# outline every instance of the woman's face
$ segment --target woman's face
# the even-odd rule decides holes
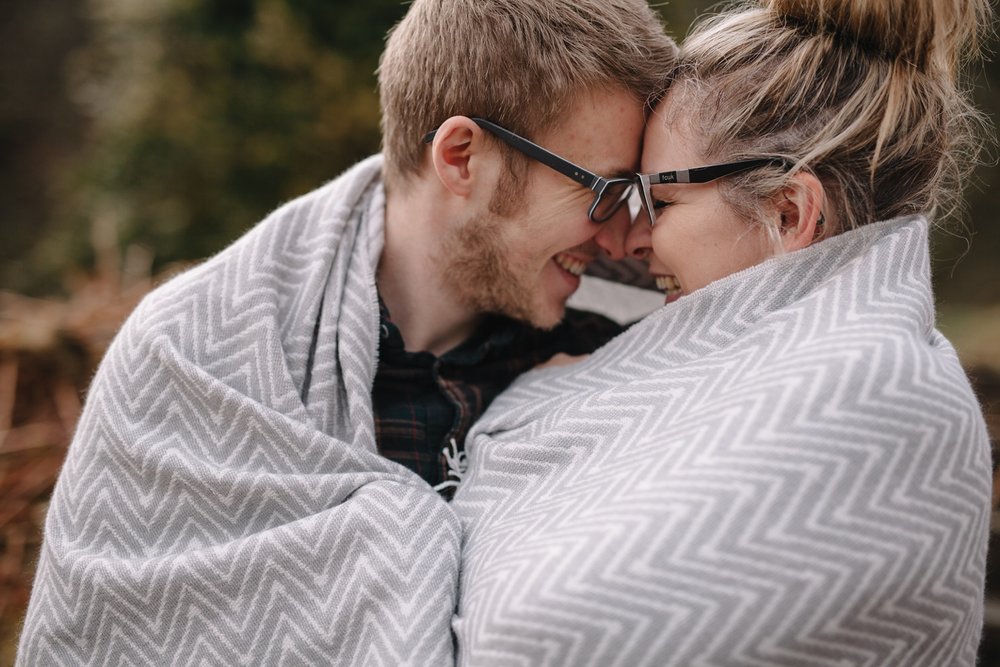
[[[633,225],[626,243],[627,251],[634,256],[648,260],[651,274],[656,277],[658,286],[665,291],[667,304],[714,281],[757,264],[774,254],[773,246],[762,226],[737,217],[721,198],[718,181],[701,184],[667,184],[650,186],[655,207],[655,224],[651,229],[644,213],[640,214]],[[686,119],[671,109],[674,94],[669,94],[650,118],[645,133],[641,164],[642,174],[692,168],[707,165],[688,133]]]

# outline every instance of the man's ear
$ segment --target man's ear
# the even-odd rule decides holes
[[[470,118],[463,116],[452,116],[442,123],[436,133],[431,148],[433,166],[436,174],[445,188],[459,197],[468,197],[472,192],[475,179],[481,176],[482,157],[486,144],[484,131]]]
[[[793,176],[791,182],[779,194],[776,206],[780,219],[780,235],[782,246],[787,253],[808,246],[823,235],[825,222],[823,217],[824,189],[817,177],[807,172],[799,172]]]

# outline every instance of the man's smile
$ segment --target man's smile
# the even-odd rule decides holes
[[[565,253],[558,253],[553,259],[557,265],[575,276],[582,275],[589,261],[585,262],[578,259]]]

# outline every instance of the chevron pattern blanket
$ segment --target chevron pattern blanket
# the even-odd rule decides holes
[[[655,312],[578,365],[530,372],[499,397],[467,439],[469,471],[453,502],[464,530],[459,611],[454,623],[461,665],[659,666],[934,667],[974,664],[982,623],[984,572],[991,489],[988,441],[981,412],[951,345],[935,330],[925,220],[912,218],[878,223],[730,276]]]
[[[312,194],[284,206],[220,255],[158,289],[141,304],[119,333],[95,377],[46,520],[43,551],[18,654],[19,665],[443,665],[454,664],[450,623],[455,603],[460,532],[452,509],[418,476],[376,454],[370,390],[376,364],[378,313],[373,270],[381,251],[383,204],[380,158],[375,156]]]

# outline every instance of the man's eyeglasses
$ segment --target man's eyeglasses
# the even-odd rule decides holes
[[[671,184],[705,183],[740,172],[767,166],[780,166],[788,168],[790,163],[785,159],[778,157],[766,157],[673,171],[636,175],[643,205],[649,218],[650,226],[655,225],[656,219],[654,201],[650,189],[652,185]]]
[[[595,196],[588,213],[591,220],[596,223],[606,222],[625,204],[635,185],[635,177],[621,178],[605,178],[591,172],[488,120],[476,117],[471,119],[478,125],[522,153],[564,175],[594,192]],[[437,129],[426,134],[423,141],[428,144],[434,139]]]

